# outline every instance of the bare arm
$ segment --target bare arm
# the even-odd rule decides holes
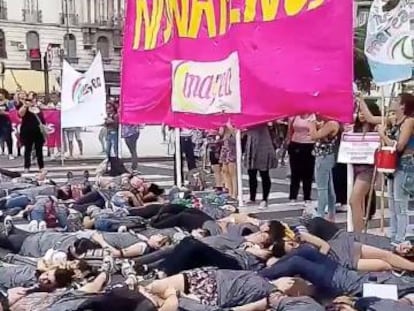
[[[339,125],[337,122],[333,121],[329,121],[324,124],[319,130],[316,128],[316,124],[313,122],[311,123],[309,128],[310,130],[310,135],[313,140],[316,140],[321,139],[327,137],[331,135],[335,135],[338,131],[339,129]]]
[[[91,282],[88,283],[79,289],[81,291],[87,293],[99,293],[103,288],[108,278],[108,277],[107,273],[102,272]]]
[[[414,119],[412,118],[407,118],[401,126],[401,132],[399,136],[399,138],[396,144],[397,151],[402,152],[406,147],[408,143],[408,142],[413,134],[414,124]],[[395,141],[391,139],[386,135],[385,130],[384,128],[380,128],[379,133],[382,139],[388,147],[389,146],[393,146],[395,143]]]
[[[21,105],[23,106],[19,109],[18,113],[20,117],[24,117],[28,109],[29,108],[25,105]]]
[[[359,107],[365,118],[368,123],[375,124],[381,124],[382,120],[382,117],[380,116],[373,116],[373,115],[368,108],[365,101],[361,95],[358,99],[359,103]]]
[[[327,255],[328,253],[330,249],[330,245],[325,241],[321,239],[320,238],[308,233],[301,233],[300,236],[301,241],[306,242],[313,245],[319,249],[320,253]]]

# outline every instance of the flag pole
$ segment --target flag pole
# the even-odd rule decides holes
[[[174,129],[175,133],[175,164],[176,164],[174,169],[176,170],[176,178],[178,188],[183,186],[182,174],[181,173],[182,162],[180,140],[180,131],[179,127]]]
[[[237,128],[236,135],[236,142],[237,170],[237,178],[238,198],[239,206],[242,207],[244,206],[243,195],[242,170],[242,149],[241,134],[241,130]]]

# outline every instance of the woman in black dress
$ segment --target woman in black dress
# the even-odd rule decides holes
[[[33,92],[30,92],[26,100],[20,108],[19,111],[19,115],[22,119],[20,131],[20,138],[25,149],[24,152],[24,165],[25,173],[29,172],[31,164],[31,156],[33,147],[34,147],[38,165],[40,171],[43,171],[44,167],[43,150],[43,146],[45,142],[44,129],[45,121],[42,112],[38,106],[37,98],[37,94]]]

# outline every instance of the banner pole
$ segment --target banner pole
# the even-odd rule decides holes
[[[122,133],[121,129],[122,130],[121,126],[123,125],[119,124],[118,127],[118,155],[117,155],[119,159],[122,159],[123,158],[122,153]]]
[[[381,216],[380,223],[381,233],[384,234],[385,232],[385,178],[384,174],[381,173],[381,196],[380,200]],[[385,124],[385,91],[383,86],[381,86],[381,112],[382,118],[381,122],[383,127]],[[393,97],[392,96],[394,86],[393,84],[391,91],[390,97]],[[391,98],[390,99],[391,102]]]
[[[350,200],[352,193],[354,181],[354,176],[353,165],[351,164],[347,164],[347,231],[349,232],[353,232],[353,228],[352,211],[350,203]]]
[[[60,116],[61,116],[60,120],[61,124],[60,131],[60,145],[61,153],[60,151],[61,157],[61,165],[63,168],[64,164],[64,157],[65,153],[64,142],[65,137],[64,136],[64,131],[62,125],[62,112],[61,110]]]
[[[175,128],[175,161],[176,165],[175,170],[176,170],[177,186],[182,188],[183,184],[182,176],[181,172],[182,162],[180,140],[180,130],[179,128]]]
[[[237,179],[238,197],[239,207],[243,207],[244,206],[243,195],[243,187],[242,176],[243,172],[242,171],[242,149],[241,134],[241,130],[237,128],[236,135],[236,142],[237,170]]]

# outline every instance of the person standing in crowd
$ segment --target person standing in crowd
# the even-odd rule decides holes
[[[194,144],[192,138],[193,134],[193,130],[192,130],[184,128],[180,130],[180,141],[181,153],[184,154],[187,162],[188,171],[190,171],[196,168],[197,167],[196,162],[196,160],[194,152]]]
[[[29,172],[31,165],[31,154],[34,146],[36,156],[39,170],[44,171],[43,146],[45,142],[44,129],[45,121],[42,112],[38,107],[37,94],[33,92],[30,92],[24,104],[19,109],[19,115],[21,118],[20,138],[25,149],[24,152],[24,165],[25,173]]]
[[[301,181],[302,182],[303,194],[305,203],[310,203],[315,162],[315,158],[313,154],[314,142],[310,136],[309,123],[315,121],[316,117],[312,114],[303,115],[294,117],[290,120],[288,133],[289,139],[288,152],[291,172],[290,189],[289,199],[293,202],[297,200]]]
[[[268,199],[271,187],[271,181],[269,171],[273,168],[277,168],[278,162],[269,129],[266,123],[247,130],[246,136],[247,135],[245,150],[244,164],[248,171],[249,180],[250,200],[249,204],[255,204],[258,184],[257,179],[258,170],[261,177],[263,195],[262,200],[259,206],[260,208],[264,208],[268,206]]]
[[[65,151],[69,151],[69,158],[73,158],[74,140],[76,140],[78,147],[80,156],[84,155],[83,154],[83,143],[81,137],[81,128],[77,127],[73,128],[70,128],[64,129],[65,142],[67,141],[68,144],[65,143]]]
[[[107,114],[105,121],[105,126],[107,130],[107,135],[106,144],[107,150],[106,150],[108,158],[115,157],[119,157],[118,144],[118,133],[119,121],[117,109],[117,105],[113,102],[109,102],[106,106]]]
[[[122,125],[122,130],[121,135],[125,142],[130,152],[132,160],[132,170],[135,171],[138,169],[138,159],[137,148],[137,144],[140,134],[140,126],[138,125]]]
[[[27,93],[26,92],[22,90],[17,93],[14,98],[15,98],[14,102],[13,103],[13,109],[19,111],[20,109],[26,102],[27,97]],[[22,142],[20,138],[20,128],[18,127],[17,126],[15,134],[17,150],[17,156],[20,157],[21,155]]]
[[[325,218],[326,205],[328,208],[328,220],[335,222],[335,209],[336,199],[333,181],[333,169],[336,163],[337,154],[339,142],[340,126],[338,122],[333,120],[329,120],[318,123],[315,121],[309,123],[310,138],[315,141],[313,153],[315,157],[315,177],[318,193],[318,200],[317,217]]]
[[[374,165],[364,164],[353,164],[354,174],[354,182],[350,199],[350,205],[352,212],[353,227],[355,232],[362,232],[364,225],[364,219],[366,208],[366,202],[369,195],[370,187],[374,172]],[[381,114],[379,107],[375,102],[368,102],[367,108],[369,111],[369,117],[362,108],[358,110],[353,131],[357,133],[365,133],[375,131],[375,126],[369,123],[367,119],[371,116],[380,116]]]
[[[223,190],[223,185],[224,185],[222,172],[221,167],[219,160],[220,159],[222,142],[221,138],[217,130],[211,130],[207,132],[208,152],[211,168],[214,174],[215,186],[216,190],[221,191]]]
[[[10,106],[9,108],[8,93],[6,90],[2,89],[0,91],[0,140],[2,144],[5,143],[8,151],[9,160],[14,160],[13,153],[12,129],[12,125],[9,114]]]
[[[398,96],[392,103],[390,107],[391,111],[395,112],[396,122],[394,125],[387,120],[392,127],[388,132],[386,126],[381,125],[381,117],[374,116],[370,111],[362,96],[359,97],[360,109],[364,114],[367,121],[373,124],[377,124],[377,130],[383,142],[386,146],[395,146],[399,156],[398,164],[395,172],[388,179],[388,201],[390,212],[390,224],[391,228],[390,237],[395,243],[399,243],[405,240],[406,233],[409,222],[408,211],[409,202],[414,194],[414,184],[412,181],[414,177],[414,96],[410,94],[404,93]]]
[[[236,137],[234,129],[229,122],[225,127],[222,128],[222,139],[223,143],[221,148],[219,161],[222,166],[222,174],[224,179],[225,187],[227,188],[229,196],[234,199],[237,199],[237,191],[238,193],[237,184],[237,168],[236,163],[237,159],[236,150]]]

